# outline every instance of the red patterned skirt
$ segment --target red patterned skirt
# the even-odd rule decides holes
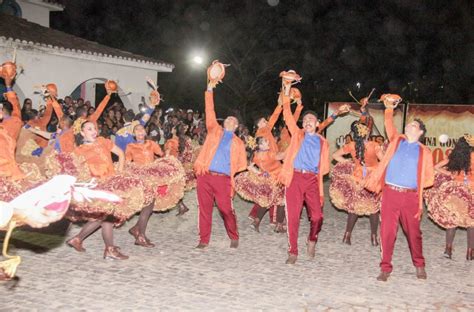
[[[154,211],[164,211],[175,207],[179,200],[183,198],[185,189],[185,171],[179,161],[174,156],[169,156],[167,157],[160,158],[149,164],[143,165],[138,165],[134,163],[127,163],[126,168],[127,175],[138,178],[143,181],[146,186],[146,188],[151,190],[151,195],[150,202],[155,198]]]
[[[427,204],[429,217],[438,225],[446,229],[460,227],[474,227],[474,194],[470,187],[461,182],[454,181],[452,177],[444,174],[436,173],[433,187],[425,191],[424,194],[425,203]]]
[[[381,202],[379,195],[368,191],[353,177],[354,163],[338,163],[333,168],[331,172],[331,181],[329,191],[331,201],[336,208],[342,210],[362,216],[376,213],[380,210]]]
[[[73,201],[65,217],[74,222],[82,221],[105,220],[109,220],[117,226],[121,225],[144,207],[152,202],[154,198],[153,190],[141,179],[132,176],[121,174],[117,174],[106,178],[98,180],[96,188],[114,193],[122,198],[122,202],[118,203],[107,202],[96,200],[88,202],[77,203]],[[92,178],[88,168],[83,159],[72,153],[61,153],[53,152],[46,157],[45,162],[45,174],[50,177],[60,174],[66,174],[74,176],[78,179],[78,182],[89,182]]]
[[[284,187],[276,182],[269,176],[262,174],[256,174],[247,170],[246,172],[241,173],[235,177],[235,191],[244,199],[255,203],[262,207],[269,208],[275,205],[284,205]]]

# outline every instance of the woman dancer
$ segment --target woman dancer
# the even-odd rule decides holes
[[[193,164],[199,152],[199,148],[193,143],[191,138],[187,134],[189,126],[185,124],[181,123],[171,129],[171,137],[165,144],[165,150],[166,154],[176,157],[181,163],[185,171],[185,191],[189,191],[196,187],[196,177],[193,168]],[[190,210],[185,204],[183,200],[181,199],[178,204],[178,211],[177,216],[183,215]]]
[[[277,177],[281,169],[281,161],[284,157],[283,153],[278,153],[271,149],[269,140],[266,137],[260,136],[256,138],[257,148],[248,167],[248,172],[245,172],[236,177],[236,191],[244,198],[254,202],[256,209],[256,216],[252,224],[255,230],[259,233],[259,226],[264,215],[270,207],[277,207],[276,212],[276,222],[275,232],[280,233],[285,232],[283,224],[285,216],[284,205],[284,190],[282,185],[278,184]]]
[[[133,132],[136,143],[132,143],[128,144],[125,153],[127,161],[140,165],[144,165],[153,162],[156,156],[154,155],[163,156],[163,152],[157,143],[150,140],[146,140],[146,131],[143,125],[139,124],[134,127]],[[147,238],[145,234],[148,222],[149,219],[153,211],[154,203],[154,199],[148,206],[144,207],[140,213],[138,221],[129,231],[130,234],[135,237],[135,245],[146,247],[154,247],[155,245]]]
[[[382,152],[378,143],[368,140],[370,132],[368,127],[359,121],[352,122],[351,129],[354,141],[346,144],[333,154],[333,158],[338,162],[332,173],[330,192],[331,199],[334,205],[338,208],[348,212],[348,216],[346,228],[343,239],[343,243],[351,245],[351,233],[359,216],[367,215],[369,216],[371,232],[371,242],[373,246],[378,246],[377,233],[379,220],[378,213],[380,206],[380,201],[378,197],[365,190],[360,184],[360,181],[372,170],[377,166],[379,160],[382,156]],[[342,156],[351,154],[351,159],[347,159]]]
[[[428,207],[430,217],[439,225],[446,229],[446,245],[444,255],[448,258],[452,259],[453,243],[456,231],[459,226],[467,229],[467,247],[466,260],[474,260],[474,150],[474,136],[470,135],[465,135],[459,139],[448,158],[438,163],[435,167],[437,174],[435,179],[435,183],[432,189],[428,191],[425,197]]]
[[[118,165],[118,173],[123,172],[125,162],[125,158],[124,154],[120,148],[113,144],[111,140],[100,137],[97,137],[97,130],[93,121],[84,121],[80,127],[80,131],[76,136],[76,147],[73,153],[79,157],[83,157],[92,177],[100,179],[99,184],[101,189],[110,190],[125,199],[119,204],[114,204],[92,203],[88,204],[72,205],[66,216],[73,221],[88,221],[77,235],[67,241],[67,244],[80,252],[85,252],[82,243],[86,238],[100,227],[102,228],[102,234],[105,245],[104,259],[124,260],[129,258],[120,252],[120,248],[114,245],[113,236],[113,229],[114,225],[120,225],[140,210],[145,201],[145,189],[143,184],[139,179],[123,176],[116,174],[110,153],[116,154],[119,160]]]

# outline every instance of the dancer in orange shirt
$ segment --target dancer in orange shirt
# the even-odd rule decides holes
[[[199,148],[193,143],[191,138],[185,134],[188,129],[188,125],[181,123],[171,129],[171,138],[166,141],[165,146],[165,154],[176,157],[181,163],[185,171],[185,191],[189,191],[196,187],[196,175],[194,174],[193,165],[199,151]],[[177,216],[183,215],[190,210],[189,209],[184,202],[182,198],[178,204],[178,211]]]
[[[67,244],[80,252],[85,252],[82,243],[86,238],[100,227],[102,228],[102,234],[105,244],[104,259],[109,259],[124,260],[129,258],[120,252],[120,248],[114,245],[113,238],[113,226],[122,224],[137,212],[144,206],[148,206],[146,190],[143,182],[136,178],[123,176],[116,174],[111,157],[111,152],[119,157],[118,170],[119,173],[123,171],[125,162],[125,157],[123,151],[108,139],[97,137],[97,130],[94,123],[90,121],[81,123],[80,132],[76,137],[76,143],[77,147],[74,150],[74,154],[84,159],[91,176],[99,179],[99,187],[104,190],[112,190],[124,199],[121,204],[103,203],[93,203],[72,205],[66,216],[73,221],[88,221],[77,235],[67,241]]]
[[[138,165],[146,165],[152,163],[155,159],[155,155],[162,156],[164,155],[159,145],[155,142],[150,140],[146,140],[146,130],[140,123],[134,127],[133,132],[136,142],[127,144],[125,155],[127,161],[132,162]],[[138,221],[129,231],[130,234],[135,237],[135,245],[146,247],[154,247],[155,245],[147,238],[145,234],[148,222],[149,219],[153,211],[154,201],[149,206],[144,207],[140,213]],[[148,177],[142,177],[145,179]]]
[[[433,188],[426,191],[425,199],[427,204],[430,218],[440,226],[446,229],[446,245],[444,254],[448,258],[452,259],[453,243],[456,231],[458,227],[467,228],[467,247],[466,260],[474,260],[474,136],[467,134],[458,139],[454,148],[447,158],[436,165],[435,169],[437,172]]]
[[[2,106],[0,114],[0,121],[1,119],[0,127],[2,127],[15,142],[19,135],[21,128],[23,124],[21,117],[21,110],[17,95],[13,90],[13,81],[16,75],[16,64],[9,62],[5,62],[7,63],[2,64],[1,78],[3,78],[6,86],[7,91],[4,95],[7,101],[2,102]]]
[[[346,229],[343,240],[344,243],[351,245],[351,233],[359,216],[368,215],[370,220],[371,234],[371,242],[373,246],[378,246],[377,232],[379,220],[378,212],[380,208],[380,200],[379,196],[366,190],[360,182],[364,178],[378,165],[378,159],[382,159],[382,153],[380,145],[373,141],[368,141],[370,133],[369,128],[359,121],[352,122],[351,129],[354,141],[346,144],[334,153],[333,158],[339,163],[332,169],[331,178],[330,194],[333,204],[338,208],[347,211],[348,215]],[[347,159],[342,156],[350,154],[352,159]]]
[[[212,221],[212,213],[215,200],[224,220],[224,224],[231,242],[230,247],[237,248],[239,241],[236,216],[232,204],[232,199],[234,192],[234,175],[246,169],[247,165],[245,146],[241,139],[236,136],[235,132],[238,127],[238,121],[236,117],[230,116],[225,119],[222,127],[217,121],[214,107],[213,90],[217,83],[222,79],[224,71],[224,65],[215,61],[208,71],[208,85],[205,94],[205,111],[207,135],[204,143],[194,165],[195,172],[197,176],[197,193],[199,205],[199,230],[200,240],[197,248],[207,248],[210,240]],[[213,77],[213,72],[216,66],[221,66],[221,77]]]
[[[256,215],[252,224],[255,230],[259,233],[259,228],[262,218],[270,207],[277,207],[276,212],[276,224],[275,232],[284,232],[283,225],[285,215],[284,206],[284,189],[278,182],[277,178],[282,166],[281,161],[284,157],[283,153],[277,153],[271,150],[269,141],[264,136],[260,136],[255,139],[256,143],[256,150],[251,158],[251,162],[248,167],[248,171],[240,174],[236,177],[236,190],[239,195],[245,199],[255,203],[254,210],[256,210]]]

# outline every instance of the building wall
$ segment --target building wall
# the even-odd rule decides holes
[[[45,27],[50,27],[50,11],[57,11],[63,9],[55,5],[46,3],[40,0],[15,0],[21,8],[22,12],[22,18],[23,18],[31,22],[36,23]]]
[[[36,108],[42,101],[40,95],[33,93],[39,90],[38,86],[53,82],[57,85],[60,99],[70,94],[83,82],[91,80],[103,83],[107,79],[117,80],[120,90],[119,94],[126,107],[136,111],[143,95],[147,100],[151,90],[148,86],[145,79],[149,77],[156,80],[158,69],[154,68],[147,68],[146,64],[137,64],[140,68],[124,65],[125,61],[110,58],[107,62],[94,56],[88,56],[83,59],[71,56],[68,52],[46,47],[38,47],[19,43],[16,54],[16,62],[19,73],[16,80],[16,87],[19,96],[30,97]],[[11,41],[0,40],[0,64],[12,58],[13,49]],[[89,82],[86,86],[86,99],[94,103],[95,95],[94,88]],[[172,71],[168,68],[163,68],[162,71]]]

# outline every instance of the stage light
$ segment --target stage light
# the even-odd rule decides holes
[[[203,64],[203,58],[201,56],[197,55],[193,57],[193,61],[194,63],[199,65]]]

